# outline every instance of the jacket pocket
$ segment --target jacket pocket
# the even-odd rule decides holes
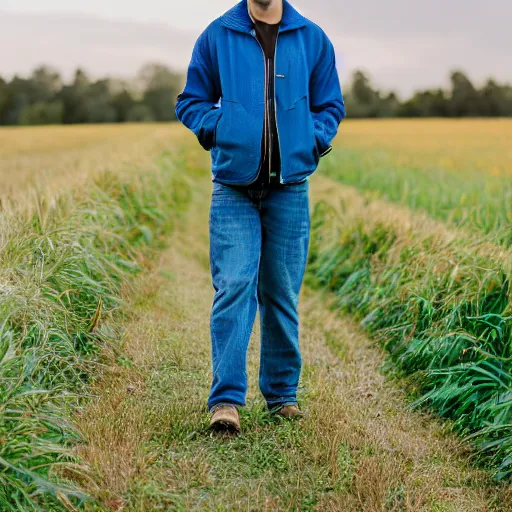
[[[282,118],[285,129],[280,131],[281,138],[289,156],[288,164],[289,168],[293,174],[305,170],[314,170],[318,164],[319,158],[319,154],[315,132],[314,121],[309,106],[308,95],[305,93],[293,101],[282,113]]]
[[[230,99],[223,98],[221,102],[221,116],[215,130],[215,146],[212,152],[212,170],[219,180],[229,182],[243,183],[252,181],[258,169],[261,150],[261,141],[263,125],[263,120],[258,121],[254,114],[249,113],[241,103]]]

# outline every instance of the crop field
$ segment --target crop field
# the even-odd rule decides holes
[[[512,123],[508,120],[411,120],[402,122],[384,121],[353,123],[351,130],[338,138],[336,155],[327,162],[323,169],[326,174],[371,195],[402,204],[416,210],[421,210],[454,226],[480,230],[489,235],[492,241],[512,242],[512,144]]]
[[[303,368],[298,398],[308,414],[297,423],[268,418],[258,391],[259,326],[256,322],[247,360],[250,388],[246,407],[241,410],[243,433],[233,439],[210,435],[205,404],[210,382],[209,314],[213,295],[209,273],[208,212],[211,189],[209,157],[190,133],[177,124],[0,129],[0,511],[312,510],[327,511],[512,511],[512,173],[512,122],[503,120],[344,121],[332,150],[311,178],[311,239],[308,266],[300,301]]]
[[[93,175],[106,171],[128,171],[132,169],[139,170],[141,165],[147,165],[153,161],[155,154],[180,142],[184,134],[177,126],[141,125],[134,124],[122,127],[110,126],[99,127],[83,125],[70,128],[63,126],[39,128],[5,128],[0,131],[0,198],[4,203],[9,202],[32,204],[35,197],[28,197],[36,192],[49,196],[60,195],[64,189],[78,189]]]

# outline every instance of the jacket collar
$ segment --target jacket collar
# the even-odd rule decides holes
[[[236,31],[247,33],[251,33],[254,27],[254,25],[249,13],[248,0],[242,0],[220,17],[223,26]],[[287,0],[283,0],[283,13],[281,23],[279,28],[279,32],[301,28],[306,25],[306,18],[299,13]]]

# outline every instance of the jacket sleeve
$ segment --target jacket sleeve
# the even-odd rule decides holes
[[[196,41],[187,73],[186,85],[182,93],[178,95],[175,110],[177,119],[181,122],[195,134],[204,149],[209,150],[215,145],[215,129],[222,112],[217,106],[220,95],[215,78],[217,74],[212,61],[208,40],[208,33],[206,29]]]
[[[331,142],[337,133],[339,125],[346,115],[344,100],[337,71],[334,47],[324,32],[319,59],[313,70],[310,81],[310,108],[313,116],[317,143],[320,156],[324,156],[332,150]]]

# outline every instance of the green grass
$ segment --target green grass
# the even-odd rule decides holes
[[[404,163],[399,160],[403,155],[396,150],[358,149],[344,147],[335,150],[322,164],[322,173],[345,184],[353,186],[365,193],[369,199],[381,198],[407,206],[414,210],[424,211],[434,218],[441,219],[451,225],[486,234],[489,240],[508,245],[512,244],[512,178],[507,176],[494,176],[479,169],[449,169],[427,160],[420,165],[413,160]]]
[[[439,414],[452,420],[454,428],[475,442],[484,463],[491,467],[497,478],[512,477],[512,309],[510,285],[511,260],[509,255],[499,249],[462,236],[447,236],[433,232],[420,219],[408,229],[401,229],[393,219],[372,214],[367,205],[351,210],[349,205],[340,211],[323,201],[317,204],[313,213],[312,238],[307,280],[311,285],[330,289],[337,294],[336,308],[352,314],[390,353],[389,369],[397,368],[404,374],[410,376],[418,398],[415,404],[429,406]]]
[[[187,185],[178,178],[170,158],[164,155],[155,167],[130,178],[106,173],[84,190],[52,200],[40,196],[35,217],[1,213],[0,279],[0,376],[0,510],[7,512],[72,509],[88,498],[70,482],[72,478],[87,478],[85,469],[72,453],[71,448],[80,438],[80,434],[66,419],[69,409],[79,404],[105,359],[116,357],[119,334],[116,328],[120,307],[134,277],[143,269],[148,257],[163,244],[163,236],[170,231],[188,197]]]

